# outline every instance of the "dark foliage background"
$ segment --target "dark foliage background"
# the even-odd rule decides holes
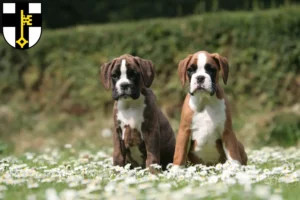
[[[104,23],[111,22],[115,22],[151,18],[187,16],[185,15],[201,14],[208,12],[225,11],[250,10],[274,8],[294,3],[299,3],[300,0],[154,0],[150,1],[140,0],[122,0],[118,1],[96,0],[40,0],[43,4],[43,9],[44,25],[48,28],[58,28],[82,24]],[[4,2],[16,2],[11,0],[7,0]],[[29,0],[31,2],[39,2],[35,0]],[[19,2],[28,0],[18,0]]]

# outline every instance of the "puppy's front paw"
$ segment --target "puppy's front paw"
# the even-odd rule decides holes
[[[172,167],[170,167],[169,171],[173,173],[178,173],[182,168],[183,170],[183,166],[177,165],[172,165]]]
[[[236,168],[238,168],[242,166],[240,161],[236,160],[228,160],[227,162],[229,166]]]
[[[241,166],[241,165],[240,161],[236,160],[229,160],[229,163],[232,164],[236,165]]]
[[[160,165],[156,164],[151,164],[149,167],[149,171],[153,174],[157,174],[161,172],[162,168]]]

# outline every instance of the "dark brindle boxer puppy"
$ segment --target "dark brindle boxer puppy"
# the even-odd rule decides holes
[[[103,64],[101,68],[101,81],[106,90],[112,89],[112,96],[115,101],[113,114],[115,126],[113,140],[114,144],[113,163],[115,165],[123,166],[127,163],[131,163],[131,167],[148,167],[152,164],[158,164],[162,166],[162,169],[166,169],[166,166],[173,161],[175,145],[175,138],[174,133],[167,119],[162,112],[157,106],[156,102],[156,98],[150,87],[154,78],[155,73],[152,61],[126,54],[112,60],[111,62]]]
[[[229,70],[227,59],[216,53],[211,54],[205,51],[200,51],[191,55],[179,62],[178,71],[182,86],[189,80],[189,93],[186,97],[183,105],[179,130],[176,141],[176,145],[173,166],[185,165],[187,157],[193,164],[200,164],[213,165],[219,163],[223,163],[227,160],[243,165],[247,165],[247,156],[243,146],[237,139],[233,130],[229,104],[224,92],[219,83],[219,71],[221,74],[225,85],[227,82]]]

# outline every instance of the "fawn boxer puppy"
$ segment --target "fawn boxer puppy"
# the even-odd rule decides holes
[[[179,63],[178,68],[178,73],[183,87],[189,80],[189,90],[183,105],[179,130],[176,140],[176,144],[173,165],[176,166],[184,165],[188,158],[194,164],[214,165],[218,163],[223,163],[227,160],[243,165],[247,165],[247,156],[243,146],[237,139],[232,127],[232,122],[229,104],[224,92],[219,83],[219,72],[225,85],[227,82],[229,70],[227,59],[216,53],[211,54],[205,51],[200,51],[190,55]]]
[[[113,112],[114,120],[114,131],[113,142],[114,146],[113,155],[113,164],[121,166],[130,163],[132,167],[148,167],[152,164],[161,164],[163,171],[168,164],[173,162],[173,158],[175,147],[175,135],[167,119],[156,103],[156,98],[150,87],[153,81],[155,75],[154,68],[152,61],[126,54],[114,59],[110,62],[102,65],[100,75],[101,81],[106,90],[112,89],[112,96],[115,101]]]

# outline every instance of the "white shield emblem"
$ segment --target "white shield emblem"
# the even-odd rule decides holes
[[[34,46],[39,40],[41,36],[42,30],[42,14],[41,3],[30,3],[20,2],[18,3],[3,3],[2,23],[3,29],[3,35],[7,43],[11,46],[17,49],[25,50],[30,48]]]

